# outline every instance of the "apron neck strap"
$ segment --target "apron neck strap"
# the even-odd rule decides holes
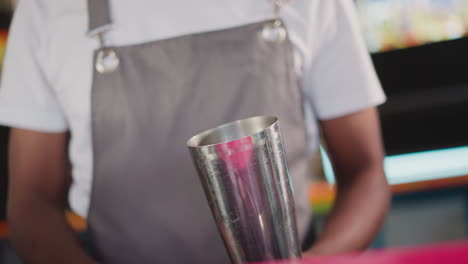
[[[112,29],[112,22],[110,12],[110,5],[109,0],[88,0],[88,14],[89,18],[88,35],[93,37],[99,35],[101,35],[106,32]]]

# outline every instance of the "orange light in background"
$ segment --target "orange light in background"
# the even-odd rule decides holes
[[[0,70],[1,68],[1,67],[5,53],[6,45],[7,41],[8,31],[7,29],[1,29],[0,32]]]

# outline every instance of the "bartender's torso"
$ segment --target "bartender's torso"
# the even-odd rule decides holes
[[[105,173],[108,184],[112,185],[114,172],[121,172],[112,165],[122,166],[122,161],[129,162],[122,153],[128,150],[131,158],[135,158],[131,142],[149,147],[141,142],[150,138],[135,137],[133,127],[117,126],[131,130],[131,140],[119,142],[125,138],[116,137],[114,125],[137,121],[147,116],[148,111],[140,111],[141,116],[126,115],[129,109],[151,106],[151,111],[157,109],[158,117],[167,114],[167,120],[175,120],[168,108],[183,113],[185,105],[181,104],[182,109],[175,109],[171,102],[158,98],[156,106],[142,91],[161,81],[155,71],[157,65],[162,69],[182,69],[168,56],[163,57],[169,67],[162,67],[160,57],[149,57],[160,49],[169,50],[174,48],[173,43],[193,43],[194,38],[183,38],[194,34],[214,32],[239,28],[239,32],[249,32],[251,26],[273,18],[272,0],[246,0],[232,1],[208,0],[196,1],[110,0],[110,13],[113,24],[112,30],[105,34],[105,43],[120,52],[122,61],[119,69],[111,75],[95,75],[93,54],[101,47],[98,38],[88,36],[88,6],[86,0],[21,0],[11,28],[0,92],[0,124],[46,132],[71,132],[69,152],[73,178],[69,200],[73,210],[93,222],[93,210],[90,210],[91,193],[96,194],[95,169],[110,169],[112,173]],[[250,103],[240,111],[245,115],[269,114],[276,111],[297,121],[285,131],[286,142],[299,138],[302,142],[292,149],[301,150],[305,158],[317,149],[318,144],[317,119],[328,119],[342,116],[381,103],[385,99],[363,42],[352,0],[293,0],[281,10],[281,18],[285,22],[292,45],[292,54],[289,45],[283,55],[277,57],[285,60],[273,60],[270,52],[250,34],[238,34],[243,37],[250,36],[251,40],[243,38],[239,42],[244,43],[248,55],[239,61],[232,61],[230,69],[239,69],[243,77],[228,83],[235,89],[222,88],[230,94],[236,92],[236,103]],[[222,73],[222,62],[229,58],[230,44],[219,45],[199,39],[206,44],[192,50],[190,45],[183,45],[185,51],[199,50],[208,56],[199,58],[203,63],[211,54],[207,47],[214,46],[217,51],[214,72]],[[309,213],[307,198],[307,172],[293,173],[293,177],[302,179],[295,183],[295,200],[301,204],[303,220]],[[260,87],[255,81],[263,80],[261,89],[246,91],[262,99],[265,94],[284,104],[278,107],[265,100],[264,113],[259,113],[262,107],[257,101],[239,100],[245,97],[238,89],[247,78],[246,87]],[[194,87],[200,87],[206,91],[197,97],[209,100],[213,87],[190,85],[178,87],[176,94],[171,82],[162,90],[151,90],[151,94],[158,95],[168,91],[168,98],[181,94],[187,96],[181,87],[192,88],[191,95],[198,95]],[[97,144],[93,144],[93,128],[99,130],[101,155],[95,155]],[[195,75],[185,76],[180,70],[180,78],[173,74],[171,80],[198,80]],[[113,197],[125,202],[118,189],[105,188]],[[124,183],[133,184],[132,179],[124,174],[116,184],[125,187]],[[120,158],[109,163],[94,161],[112,158],[112,153],[118,153]],[[258,58],[267,59],[269,63],[243,65]],[[157,122],[150,124],[152,137],[158,135]],[[120,107],[117,103],[131,100],[140,97],[131,105]],[[186,154],[171,155],[171,164],[179,164],[173,157],[187,158]],[[94,203],[95,214],[106,210],[107,202],[97,208]],[[101,183],[98,194],[106,196],[106,190]],[[215,125],[207,123],[206,127],[198,127],[191,134]],[[259,64],[263,70],[277,68],[264,75],[258,69]],[[98,108],[114,109],[117,114],[112,115],[113,111],[94,111]],[[149,161],[146,165],[151,165],[153,156],[139,155]],[[113,134],[115,140],[109,143],[105,133]],[[104,97],[103,89],[117,89],[120,93],[106,92]],[[182,146],[189,135],[176,139]],[[179,190],[167,189],[162,192],[172,195]],[[143,210],[139,203],[133,203],[132,209]],[[120,152],[112,152],[112,144],[119,146]],[[304,157],[290,163],[305,163]],[[119,219],[104,218],[115,224]],[[149,53],[138,47],[151,47]],[[233,120],[216,119],[216,122],[228,122]],[[268,87],[273,87],[275,91],[272,97]],[[299,137],[289,136],[300,130]],[[108,226],[101,216],[101,226]],[[175,57],[185,59],[179,51]],[[302,236],[306,226],[304,220],[302,225]],[[193,110],[197,104],[189,100]],[[202,80],[212,80],[211,74]],[[280,86],[277,78],[285,80]],[[275,77],[268,80],[268,73]],[[108,206],[115,208],[116,202]],[[162,132],[169,132],[164,126]],[[251,75],[248,69],[254,69]],[[228,115],[237,118],[241,116]]]
[[[47,41],[48,70],[51,74],[52,87],[56,92],[72,135],[70,149],[70,155],[73,166],[73,182],[70,193],[71,208],[84,217],[88,214],[89,198],[92,183],[93,155],[91,146],[90,109],[90,96],[91,92],[93,51],[99,47],[98,39],[86,36],[88,21],[86,1],[44,1],[45,12],[50,12],[44,33],[49,37]],[[122,45],[137,44],[200,32],[204,32],[239,26],[272,18],[272,4],[267,0],[217,1],[213,0],[195,1],[158,1],[138,0],[132,1],[114,0],[110,3],[114,28],[107,35],[107,42],[111,45]],[[305,68],[309,68],[320,45],[320,40],[324,35],[327,17],[323,13],[328,11],[326,1],[292,1],[291,5],[284,8],[281,16],[286,22],[294,47],[296,73],[301,76]],[[309,134],[316,135],[316,126],[313,118],[309,118]],[[311,149],[315,148],[317,140],[311,135]],[[330,14],[330,20],[334,14]]]
[[[4,65],[0,94],[0,123],[11,126],[46,132],[59,132],[70,131],[71,137],[69,152],[72,165],[73,181],[70,192],[70,203],[73,210],[84,217],[88,215],[93,175],[93,156],[91,124],[91,94],[93,79],[93,52],[99,48],[99,40],[88,36],[88,12],[86,0],[21,0],[12,23]],[[383,102],[385,98],[374,71],[362,38],[352,0],[293,0],[281,10],[281,17],[285,22],[293,47],[294,69],[300,80],[300,85],[303,91],[304,104],[296,107],[305,107],[309,151],[314,152],[318,145],[317,119],[327,119],[341,116]],[[113,46],[134,45],[187,35],[243,26],[273,18],[272,0],[240,0],[236,1],[220,0],[185,1],[137,0],[111,0],[111,14],[114,28],[106,34],[106,44]],[[307,199],[307,194],[301,194],[301,199]]]

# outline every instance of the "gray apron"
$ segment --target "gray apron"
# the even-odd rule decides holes
[[[91,202],[88,218],[90,237],[94,253],[100,263],[229,263],[229,258],[219,234],[185,143],[192,135],[227,122],[259,115],[276,115],[280,120],[297,203],[298,228],[302,238],[310,220],[308,197],[308,144],[303,114],[303,100],[297,77],[294,71],[292,47],[288,39],[281,42],[267,41],[261,34],[265,25],[272,21],[267,21],[218,31],[189,35],[140,44],[114,47],[101,41],[102,47],[96,51],[91,103],[94,168]],[[89,0],[90,32],[101,37],[110,27],[109,7],[107,0]]]

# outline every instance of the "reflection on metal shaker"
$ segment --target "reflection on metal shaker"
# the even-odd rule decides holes
[[[189,148],[214,217],[233,263],[240,263],[278,259],[299,258],[301,254],[296,225],[296,221],[293,195],[278,119],[274,117],[254,117],[248,119],[232,122],[202,133],[190,139],[187,144]]]

